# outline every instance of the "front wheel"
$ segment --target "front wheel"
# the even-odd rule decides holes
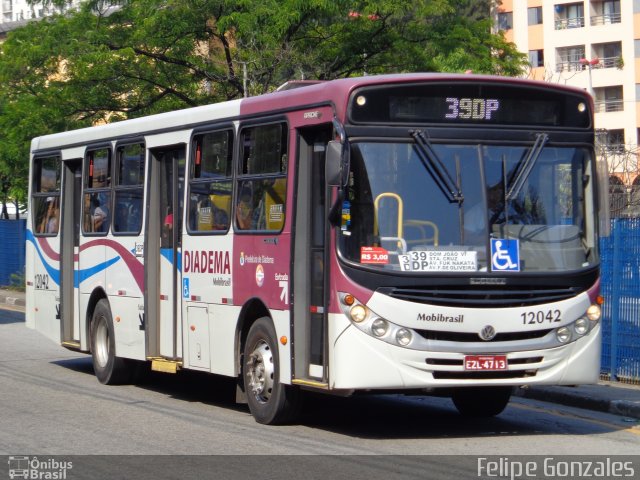
[[[279,380],[279,360],[275,329],[270,318],[264,317],[257,320],[250,328],[244,348],[243,374],[244,386],[250,411],[257,422],[263,424],[282,424],[293,420],[298,412],[300,401],[300,391],[291,386],[283,385]]]
[[[131,363],[125,359],[116,357],[115,352],[115,335],[110,308],[107,299],[100,299],[97,304],[94,311],[91,324],[91,350],[95,375],[101,383],[110,385],[126,383],[130,381],[132,377],[133,371]]]
[[[512,387],[469,387],[457,389],[452,396],[452,401],[460,413],[465,416],[472,417],[490,417],[500,414],[506,407],[509,401],[512,391]]]

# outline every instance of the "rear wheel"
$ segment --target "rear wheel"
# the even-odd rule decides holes
[[[93,314],[91,326],[91,350],[95,375],[102,384],[120,384],[129,382],[131,380],[133,371],[132,366],[126,359],[115,357],[115,336],[111,312],[107,299],[101,299],[97,304]]]
[[[452,396],[452,401],[460,413],[465,416],[474,417],[490,417],[500,414],[506,407],[509,401],[512,391],[512,387],[470,387],[457,389]]]
[[[248,334],[244,349],[243,375],[245,391],[250,412],[258,423],[267,424],[282,424],[293,420],[298,413],[300,402],[300,392],[293,387],[281,384],[279,377],[279,360],[275,330],[270,318],[264,317],[257,320],[251,327]]]

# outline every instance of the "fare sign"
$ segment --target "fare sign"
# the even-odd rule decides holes
[[[413,251],[403,255],[399,255],[399,260],[401,271],[441,272],[470,271],[477,271],[477,251],[437,250],[432,251]]]
[[[389,255],[387,250],[381,247],[367,247],[363,246],[361,249],[361,258],[360,263],[365,264],[389,264]]]

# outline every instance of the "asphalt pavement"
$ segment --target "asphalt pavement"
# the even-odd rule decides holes
[[[628,417],[631,422],[640,419],[640,385],[630,385],[613,381],[602,381],[594,385],[566,386],[539,386],[517,389],[516,394],[517,396],[586,409],[614,414]],[[25,308],[25,296],[23,292],[8,290],[0,290],[0,309],[23,312]]]

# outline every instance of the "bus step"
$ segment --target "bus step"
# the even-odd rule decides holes
[[[182,365],[181,361],[170,360],[162,358],[151,358],[151,369],[158,372],[175,374]]]
[[[62,347],[72,350],[80,350],[81,346],[79,342],[75,341],[64,341],[60,343]]]
[[[326,390],[328,390],[329,387],[327,383],[310,380],[300,379],[293,379],[291,384],[302,386],[316,388]]]

